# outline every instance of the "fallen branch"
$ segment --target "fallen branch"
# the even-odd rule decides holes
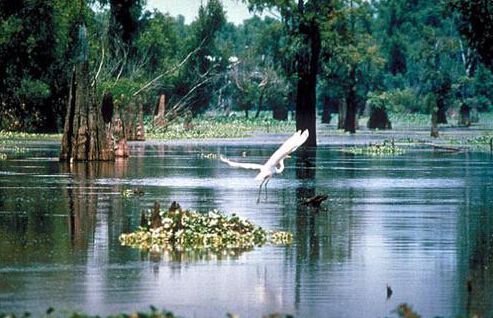
[[[450,146],[445,146],[429,143],[425,143],[425,145],[432,147],[432,148],[446,151],[455,152],[462,152],[466,150],[465,148],[454,147]]]

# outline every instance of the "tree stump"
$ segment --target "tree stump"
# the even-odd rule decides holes
[[[288,111],[287,107],[279,105],[273,108],[273,118],[277,120],[284,121],[288,119]]]
[[[187,111],[184,115],[184,119],[183,128],[187,131],[191,130],[193,129],[193,125],[192,121],[193,119],[193,115],[191,111]]]
[[[439,137],[438,122],[438,114],[437,110],[434,110],[431,115],[431,131],[430,136],[434,138],[438,138]]]
[[[129,156],[129,150],[123,122],[120,118],[119,113],[115,113],[113,120],[113,131],[114,145],[115,157],[125,158]]]
[[[165,113],[166,107],[166,95],[164,94],[160,94],[158,101],[158,102],[155,109],[153,123],[157,126],[162,126],[166,125]]]
[[[380,108],[372,107],[367,125],[368,129],[379,129],[381,130],[392,129],[392,126],[390,121],[388,117],[387,111],[383,108]]]
[[[111,161],[115,158],[113,146],[111,142],[111,137],[107,135],[111,124],[105,124],[101,108],[97,105],[95,97],[95,89],[90,84],[88,54],[87,29],[82,24],[79,28],[79,54],[76,60],[77,63],[73,70],[63,136],[62,140],[60,158],[61,161]]]
[[[471,121],[470,112],[471,108],[465,103],[463,103],[460,108],[459,113],[459,120],[458,125],[461,126],[469,127],[471,125]]]
[[[425,100],[427,107],[430,111],[431,115],[431,129],[430,136],[436,138],[440,137],[439,136],[438,123],[438,108],[436,95],[433,93],[429,93],[431,94],[428,94]]]

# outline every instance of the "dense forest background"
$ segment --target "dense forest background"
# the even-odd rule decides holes
[[[354,132],[355,124],[350,114],[362,114],[370,109],[390,112],[435,114],[437,123],[445,123],[450,116],[467,110],[472,113],[471,120],[493,109],[493,3],[489,0],[452,0],[442,1],[412,0],[360,1],[356,0],[310,1],[245,0],[253,11],[267,10],[278,17],[251,18],[238,25],[228,23],[220,0],[209,0],[200,7],[197,19],[187,26],[182,16],[175,17],[156,11],[145,11],[145,0],[7,0],[0,3],[0,129],[37,132],[58,132],[62,130],[74,63],[81,51],[88,51],[92,88],[97,98],[102,101],[104,93],[112,93],[117,109],[124,110],[129,105],[142,104],[146,115],[154,115],[160,94],[166,97],[166,110],[170,117],[193,117],[208,111],[223,114],[240,110],[247,116],[258,116],[260,111],[272,111],[275,118],[285,119],[290,111],[296,111],[296,116],[304,116],[304,110],[314,106],[325,122],[329,121],[331,113],[345,114],[346,118],[340,122],[340,128]],[[88,28],[88,48],[81,48],[79,27],[82,23]]]

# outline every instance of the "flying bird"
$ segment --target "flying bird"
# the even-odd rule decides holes
[[[261,181],[257,202],[259,203],[262,186],[264,186],[267,190],[267,185],[274,174],[280,174],[284,169],[284,160],[300,146],[306,141],[309,135],[309,131],[305,129],[302,133],[300,130],[295,133],[280,146],[280,148],[275,151],[265,164],[246,163],[234,162],[220,155],[220,160],[233,167],[248,169],[261,170],[255,178],[256,181]]]

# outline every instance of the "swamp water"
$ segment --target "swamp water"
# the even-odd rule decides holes
[[[100,163],[65,165],[57,161],[59,143],[35,142],[24,145],[28,150],[14,159],[0,161],[0,312],[23,312],[42,313],[49,307],[103,315],[149,309],[150,304],[186,317],[224,317],[227,312],[237,313],[242,317],[255,317],[274,312],[290,313],[300,317],[373,317],[396,316],[392,312],[400,303],[407,303],[424,316],[493,316],[493,159],[490,154],[433,152],[429,149],[412,149],[401,155],[389,157],[355,156],[341,153],[341,146],[323,146],[303,156],[296,154],[288,160],[286,170],[268,183],[268,196],[256,204],[258,183],[254,181],[255,171],[234,169],[207,155],[220,153],[242,161],[263,162],[278,146],[243,142],[241,146],[226,142],[166,145],[149,143],[131,145],[131,158],[111,164]],[[265,246],[249,251],[238,251],[221,254],[199,253],[150,254],[119,245],[118,235],[134,230],[139,224],[140,212],[151,207],[156,199],[166,208],[175,199],[185,208],[206,211],[216,208],[227,213],[234,212],[267,229],[289,231],[294,235],[292,246]],[[314,194],[329,194],[329,200],[317,211],[299,203]],[[123,196],[122,191],[137,188],[144,190],[144,196]],[[387,300],[386,284],[391,286],[394,294]],[[473,289],[468,292],[467,281]]]

